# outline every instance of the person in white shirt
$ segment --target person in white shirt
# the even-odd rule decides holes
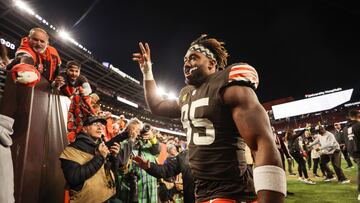
[[[317,172],[317,170],[319,167],[320,161],[320,157],[321,155],[319,150],[316,149],[319,149],[321,147],[320,144],[315,144],[317,145],[313,145],[311,151],[311,155],[313,162],[313,173],[314,177],[320,177]],[[312,135],[314,141],[320,139],[321,135],[319,134],[316,134]],[[320,169],[322,173],[323,177],[327,176],[324,174],[326,174],[321,165],[320,168]]]
[[[321,157],[321,161],[320,165],[322,166],[326,173],[326,177],[325,181],[329,181],[333,179],[333,176],[331,171],[329,167],[328,168],[328,163],[330,160],[334,169],[339,182],[340,183],[345,184],[351,182],[345,176],[341,168],[341,160],[340,147],[333,134],[328,131],[326,131],[323,125],[318,125],[315,129],[321,136],[313,142],[308,145],[308,147],[311,147],[317,144],[320,144],[320,148],[317,148],[318,151],[320,151]]]

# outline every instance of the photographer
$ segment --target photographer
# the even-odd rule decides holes
[[[104,118],[97,116],[91,116],[84,120],[82,131],[76,135],[76,140],[64,149],[64,150],[60,156],[61,165],[65,178],[70,189],[70,203],[83,202],[104,202],[111,198],[116,193],[115,184],[115,180],[113,171],[114,167],[119,168],[117,158],[121,146],[117,143],[114,143],[111,147],[107,147],[102,141],[101,139],[106,121]]]
[[[133,164],[131,159],[126,167],[122,168],[121,172],[122,172],[120,183],[118,198],[125,202],[135,202],[150,203],[157,202],[158,197],[157,186],[157,179],[147,174],[144,170]],[[160,145],[155,136],[156,132],[150,125],[144,124],[136,118],[134,118],[129,121],[126,131],[129,133],[130,140],[126,140],[121,143],[122,148],[129,142],[134,139],[135,141],[132,151],[132,156],[140,156],[144,158],[153,162],[156,162],[157,155],[160,153]]]

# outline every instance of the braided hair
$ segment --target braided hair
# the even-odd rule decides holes
[[[224,48],[225,43],[214,38],[210,37],[206,34],[202,34],[202,35],[191,43],[191,46],[196,45],[201,45],[208,49],[214,54],[217,64],[216,68],[218,69],[216,70],[223,70],[227,64],[227,59],[229,56],[225,47]]]

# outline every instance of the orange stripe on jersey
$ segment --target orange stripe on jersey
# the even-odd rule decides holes
[[[229,73],[230,76],[236,74],[241,73],[246,74],[250,74],[255,76],[256,77],[257,77],[257,73],[255,71],[247,70],[249,69],[245,69],[243,70],[234,70]]]
[[[239,74],[234,75],[229,77],[229,79],[234,80],[250,80],[252,82],[256,83],[258,82],[256,77],[249,75],[239,73]]]
[[[250,71],[254,73],[255,74],[257,74],[256,70],[254,68],[250,66],[233,66],[230,72],[231,75],[231,72],[236,71]]]
[[[249,76],[243,76],[243,74],[239,74],[235,75],[233,78],[229,78],[231,82],[232,81],[243,81],[251,83],[249,84],[254,84],[255,90],[257,87],[259,82],[258,82],[257,78]]]
[[[255,88],[256,89],[259,83],[258,75],[255,69],[251,66],[246,64],[241,64],[243,65],[236,65],[233,67],[231,69],[229,73],[229,82],[234,81],[242,81],[249,82],[249,85],[253,85]]]

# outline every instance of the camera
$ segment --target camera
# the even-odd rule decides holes
[[[150,131],[151,129],[151,125],[146,123],[143,125],[143,127],[140,132],[140,135],[142,135]]]

